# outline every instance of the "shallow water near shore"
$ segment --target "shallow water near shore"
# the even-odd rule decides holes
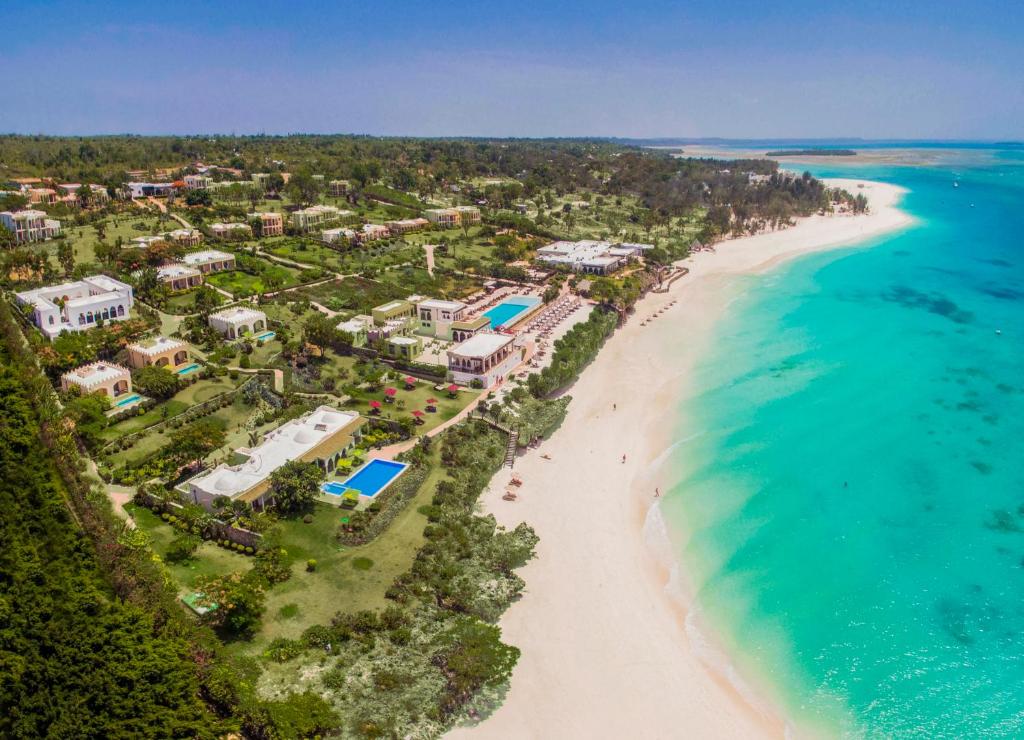
[[[677,439],[688,439],[671,454],[680,481],[662,500],[661,510],[694,587],[697,616],[714,627],[741,675],[765,686],[798,726],[833,727],[837,734],[875,736],[1018,736],[1024,733],[1024,351],[1024,154],[1007,150],[973,158],[970,151],[951,151],[948,163],[922,167],[816,166],[813,174],[882,180],[909,188],[902,206],[919,220],[915,226],[871,245],[807,256],[763,275],[738,278],[741,293],[716,328],[713,346],[694,371],[692,390],[682,404]]]

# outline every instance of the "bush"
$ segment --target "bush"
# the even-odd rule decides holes
[[[314,521],[314,517],[310,514],[306,514],[305,516],[304,514],[302,521],[306,524],[310,524]]]
[[[309,559],[306,563],[306,568],[307,572],[315,572],[317,568],[317,561],[314,559]]]

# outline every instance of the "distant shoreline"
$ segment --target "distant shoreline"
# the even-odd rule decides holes
[[[825,157],[843,157],[856,156],[858,152],[851,149],[792,149],[790,150],[783,150],[769,151],[764,154],[768,157],[816,156]]]
[[[511,472],[499,471],[481,500],[483,508],[509,529],[524,520],[541,536],[536,558],[522,569],[526,592],[502,617],[503,639],[523,650],[504,703],[478,725],[453,729],[451,737],[492,738],[525,737],[784,737],[789,729],[786,719],[750,678],[737,679],[728,656],[718,663],[713,626],[698,626],[710,646],[693,644],[689,633],[686,574],[680,573],[670,532],[651,533],[661,526],[653,490],[667,491],[671,482],[665,462],[672,458],[679,405],[689,386],[690,370],[713,339],[715,323],[739,288],[738,277],[764,272],[796,256],[852,244],[905,227],[912,220],[895,206],[903,190],[877,182],[830,180],[828,184],[867,194],[872,212],[865,216],[813,216],[788,229],[725,241],[684,261],[690,271],[665,294],[649,294],[569,392],[574,397],[564,424],[538,451],[519,458],[514,471],[524,481],[515,504],[501,500]]]

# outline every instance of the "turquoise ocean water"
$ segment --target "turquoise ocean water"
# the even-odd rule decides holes
[[[683,443],[672,461],[682,479],[663,500],[662,510],[696,590],[696,611],[717,630],[740,674],[761,685],[796,721],[851,737],[1024,737],[1024,154],[1019,150],[949,149],[931,166],[863,166],[828,163],[808,168],[816,175],[861,177],[896,183],[910,189],[902,205],[920,221],[912,228],[863,247],[797,259],[767,275],[742,279],[741,294],[716,329],[714,346],[695,371],[694,394],[681,408]]]

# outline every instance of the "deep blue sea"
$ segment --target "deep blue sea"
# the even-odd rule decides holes
[[[909,188],[903,207],[919,219],[914,227],[862,247],[804,257],[765,275],[741,278],[741,294],[716,329],[714,346],[695,371],[694,393],[681,410],[683,444],[673,460],[682,480],[663,500],[662,510],[679,543],[680,557],[695,580],[697,610],[715,628],[741,675],[768,692],[799,725],[824,727],[846,737],[1024,737],[1024,153],[1019,149],[948,149],[930,166],[868,166],[829,161],[809,168],[814,175],[873,178]]]

